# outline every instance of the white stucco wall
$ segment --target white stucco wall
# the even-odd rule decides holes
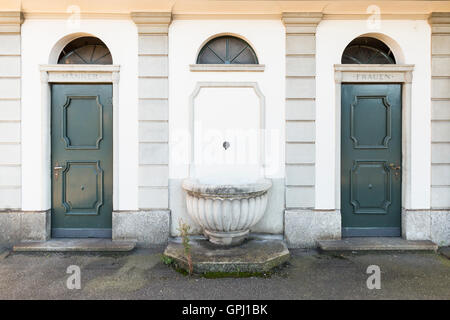
[[[430,159],[431,155],[430,134],[430,78],[431,74],[430,55],[430,27],[427,21],[423,20],[411,21],[381,21],[378,29],[371,29],[366,20],[355,20],[351,21],[337,20],[325,20],[319,24],[316,35],[317,39],[316,46],[317,50],[316,61],[317,74],[316,105],[316,191],[315,205],[316,209],[340,209],[340,188],[336,180],[337,161],[340,157],[340,152],[336,147],[337,132],[336,127],[336,112],[334,71],[333,64],[341,64],[341,55],[348,43],[358,36],[369,33],[373,33],[391,47],[398,63],[415,65],[412,86],[412,105],[411,110],[412,124],[410,141],[411,145],[411,181],[411,201],[409,209],[425,209],[430,208]]]
[[[285,31],[281,20],[176,20],[171,23],[169,34],[169,130],[170,152],[169,175],[171,185],[170,190],[170,208],[172,212],[172,233],[176,233],[179,216],[189,222],[185,209],[184,199],[179,182],[189,175],[190,136],[189,127],[189,98],[195,89],[197,82],[256,82],[265,98],[266,120],[266,162],[268,166],[265,176],[280,181],[284,178],[284,144],[285,134],[284,130],[285,112]],[[228,34],[239,36],[247,41],[254,49],[258,57],[259,63],[265,65],[265,70],[261,72],[190,72],[189,64],[195,64],[199,50],[206,41],[215,35]],[[273,186],[276,199],[272,202],[277,207],[268,209],[263,220],[256,229],[261,232],[282,232],[283,224],[282,220],[284,204],[284,181],[282,190]],[[242,110],[241,117],[252,116],[252,112]],[[249,95],[254,96],[253,90],[247,90]],[[212,95],[211,104],[218,98]],[[224,98],[226,94],[228,89],[224,89]]]
[[[170,137],[171,147],[170,178],[185,178],[188,174],[187,160],[180,164],[179,154],[189,154],[189,143],[180,143],[179,137],[189,132],[189,97],[194,90],[197,82],[209,81],[242,82],[257,82],[265,98],[266,104],[266,130],[275,130],[278,135],[277,142],[279,144],[273,152],[279,158],[274,161],[276,167],[267,174],[271,177],[279,178],[284,176],[284,131],[283,127],[284,115],[284,52],[285,48],[284,39],[284,28],[280,20],[255,20],[249,21],[231,20],[176,20],[171,23],[169,34],[169,69]],[[216,34],[233,34],[241,37],[248,41],[255,50],[260,64],[266,64],[265,72],[191,72],[188,65],[196,63],[197,55],[203,43]]]
[[[130,20],[81,20],[79,26],[75,26],[66,20],[26,19],[22,26],[22,166],[22,210],[45,210],[51,207],[51,191],[48,178],[42,169],[48,165],[44,152],[42,134],[45,113],[41,104],[41,88],[39,64],[57,63],[49,60],[52,49],[59,40],[72,33],[84,33],[98,37],[107,45],[112,54],[114,64],[120,65],[119,98],[119,138],[118,145],[120,150],[119,161],[113,165],[119,167],[119,195],[114,194],[118,199],[119,206],[113,210],[134,210],[138,208],[137,201],[138,146],[137,67],[137,32],[135,24]]]

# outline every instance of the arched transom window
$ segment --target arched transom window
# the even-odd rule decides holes
[[[197,60],[197,64],[258,64],[258,60],[254,51],[247,42],[239,38],[231,36],[220,36],[209,41],[204,45],[199,54]]]
[[[112,57],[110,52],[106,45],[99,39],[95,37],[81,37],[72,41],[64,47],[59,56],[58,60],[58,64],[112,64]]]
[[[395,64],[396,62],[395,58],[392,52],[388,46],[380,40],[370,37],[358,37],[348,44],[343,53],[341,61],[342,64]]]

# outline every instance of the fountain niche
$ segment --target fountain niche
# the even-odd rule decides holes
[[[272,180],[265,178],[265,153],[264,149],[265,111],[264,98],[256,83],[236,83],[209,82],[199,83],[190,100],[191,146],[191,158],[188,178],[183,181],[182,186],[186,195],[187,214],[202,228],[207,239],[191,240],[189,250],[185,247],[186,239],[170,241],[164,254],[182,269],[202,274],[233,273],[242,273],[251,274],[271,271],[275,267],[285,263],[289,258],[289,251],[281,238],[248,236],[250,231],[264,216],[269,199],[268,192],[272,185]]]
[[[242,243],[248,235],[251,228],[260,221],[266,210],[268,199],[268,191],[272,185],[271,180],[264,178],[264,144],[265,112],[264,97],[255,83],[206,83],[198,86],[191,98],[191,153],[190,176],[184,180],[182,186],[186,193],[187,212],[193,220],[201,226],[206,237],[213,243],[219,245],[234,245]]]

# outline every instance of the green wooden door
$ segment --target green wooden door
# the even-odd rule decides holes
[[[52,153],[51,158],[52,186],[52,237],[111,237],[112,213],[113,163],[113,155],[112,86],[107,84],[80,85],[76,84],[53,84],[52,89],[51,132]]]
[[[401,165],[402,139],[401,84],[343,84],[341,98],[341,198],[342,230],[343,236],[400,236],[401,216]]]

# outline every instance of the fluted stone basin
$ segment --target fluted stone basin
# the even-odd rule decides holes
[[[267,192],[272,187],[272,182],[267,179],[262,179],[253,183],[243,184],[206,184],[196,179],[187,179],[183,181],[182,187],[186,192],[186,201],[188,213],[203,229],[205,236],[207,236],[211,242],[220,245],[236,245],[242,243],[248,235],[251,227],[258,223],[264,214],[267,206],[268,197]]]

